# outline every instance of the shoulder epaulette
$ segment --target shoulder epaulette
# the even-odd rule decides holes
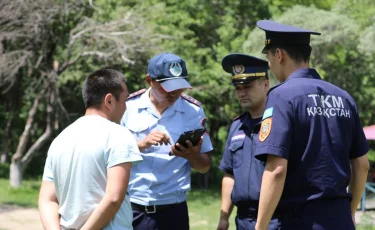
[[[133,98],[146,92],[148,90],[146,89],[142,89],[140,90],[139,90],[135,92],[130,94],[127,99]]]
[[[237,120],[242,117],[242,116],[246,114],[247,113],[243,113],[243,114],[237,116],[233,118],[233,121]]]
[[[202,103],[190,96],[186,94],[182,93],[181,96],[182,98],[190,102],[191,103],[192,103],[200,107],[202,104]]]
[[[234,116],[233,121],[237,120],[240,116],[241,115],[239,115],[235,117]]]

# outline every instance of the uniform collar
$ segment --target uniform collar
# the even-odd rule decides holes
[[[311,68],[302,68],[295,71],[289,76],[285,82],[281,83],[270,88],[268,92],[267,91],[267,95],[269,95],[271,91],[280,86],[288,82],[293,79],[300,78],[318,79],[321,79],[320,75],[319,75],[315,69]]]
[[[152,103],[150,99],[150,94],[151,88],[148,88],[146,92],[141,95],[139,103],[136,104],[138,104],[138,108],[143,109],[148,109],[146,108],[154,109],[154,105]],[[175,110],[180,112],[184,112],[183,108],[182,99],[180,96],[173,105],[166,109],[169,110]]]
[[[242,124],[241,128],[242,127],[246,127],[247,129],[251,129],[256,125],[257,125],[258,121],[256,124],[255,121],[257,119],[252,119],[252,118],[249,113],[250,112],[244,112],[246,113],[242,114],[240,118],[239,118]],[[259,118],[259,121],[261,121],[261,118]]]
[[[320,75],[319,75],[315,69],[311,68],[302,68],[295,71],[289,76],[285,82],[289,81],[296,78],[306,78],[317,79],[321,79]]]

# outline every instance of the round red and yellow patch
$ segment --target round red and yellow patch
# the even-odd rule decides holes
[[[272,117],[270,117],[266,119],[262,121],[262,122],[259,134],[259,141],[262,142],[269,136],[271,130],[272,124]]]

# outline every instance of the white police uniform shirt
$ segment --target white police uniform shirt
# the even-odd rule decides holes
[[[186,200],[186,194],[190,189],[190,185],[191,179],[190,175],[191,171],[191,166],[187,160],[181,157],[169,156],[171,145],[155,145],[147,149],[142,152],[143,161],[132,168],[129,186],[130,201],[142,205],[157,205],[179,203]],[[183,132],[203,127],[201,122],[205,120],[205,115],[203,109],[199,106],[180,97],[174,104],[166,109],[160,117],[156,111],[149,97],[150,89],[142,94],[127,100],[127,110],[123,117],[121,124],[127,127],[137,140],[142,140],[153,130],[158,130],[166,133],[171,139],[171,143],[173,146],[179,137]],[[201,153],[210,152],[213,148],[209,135],[206,132],[203,136],[203,143],[201,149]]]
[[[44,170],[43,180],[54,182],[57,197],[59,204],[60,224],[63,229],[80,229],[87,220],[98,205],[104,196],[107,182],[107,169],[119,164],[127,162],[137,162],[142,160],[138,147],[134,138],[129,131],[129,130],[100,116],[92,115],[81,117],[59,134],[50,146]],[[128,194],[126,196],[119,210],[111,221],[103,230],[132,229],[132,219],[133,215]]]

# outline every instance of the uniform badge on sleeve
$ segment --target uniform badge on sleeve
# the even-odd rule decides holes
[[[204,117],[201,121],[201,125],[203,129],[204,127],[205,131],[206,132],[208,133],[208,128],[209,130],[208,126],[206,117],[205,119]]]
[[[272,117],[270,117],[266,119],[262,121],[262,122],[259,134],[259,141],[262,142],[269,136],[272,126]]]

